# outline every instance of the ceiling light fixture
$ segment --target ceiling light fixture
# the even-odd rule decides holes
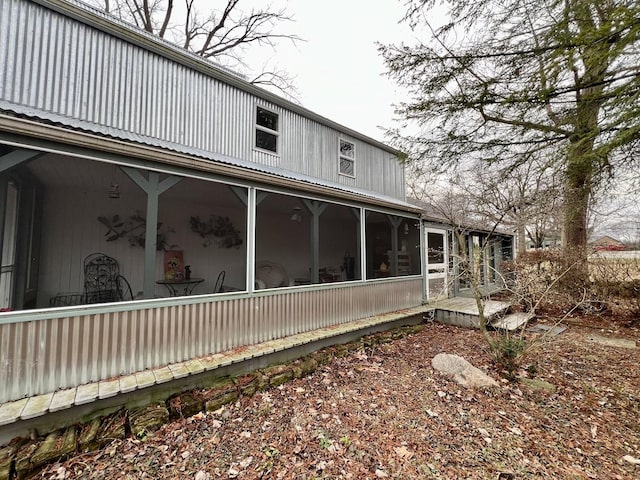
[[[291,221],[300,222],[301,222],[302,218],[301,213],[301,208],[299,207],[293,207],[292,212],[292,214],[290,218]]]
[[[120,197],[120,192],[119,185],[116,180],[117,170],[118,169],[117,165],[113,165],[112,177],[112,181],[110,186],[108,190],[108,198],[113,199],[119,199]]]

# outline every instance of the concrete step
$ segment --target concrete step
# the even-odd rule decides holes
[[[475,299],[469,298],[457,297],[440,301],[433,304],[436,310],[435,319],[443,323],[465,327],[475,328],[479,328],[479,312]],[[490,300],[484,302],[484,315],[489,323],[495,318],[501,317],[505,315],[511,307],[510,303]]]
[[[524,325],[536,316],[530,312],[515,312],[502,317],[499,317],[490,322],[491,327],[501,330],[513,331],[516,330]]]

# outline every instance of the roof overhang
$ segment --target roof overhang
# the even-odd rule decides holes
[[[68,118],[44,112],[27,111],[14,106],[9,107],[0,101],[0,141],[11,146],[36,149],[43,151],[154,169],[170,168],[172,173],[181,172],[201,172],[232,180],[245,185],[270,186],[286,191],[300,191],[312,195],[346,201],[365,206],[373,206],[395,212],[411,213],[417,216],[423,211],[414,205],[368,191],[356,189],[288,171],[235,158],[131,135],[125,140],[120,135],[127,137],[127,133],[100,126],[85,125]],[[78,125],[70,126],[74,121]]]

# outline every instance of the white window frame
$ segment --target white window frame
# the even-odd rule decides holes
[[[264,110],[272,114],[276,115],[277,118],[278,128],[280,128],[280,114],[276,111],[272,109],[259,104],[254,104],[254,126],[253,145],[253,149],[262,152],[272,155],[278,156],[280,153],[280,147],[279,130],[273,130],[258,124],[258,109]],[[257,131],[259,130],[274,135],[276,138],[276,152],[263,148],[257,146]]]
[[[352,141],[345,138],[339,137],[338,142],[338,171],[339,175],[340,175],[352,178],[356,178],[356,144]],[[343,159],[351,162],[353,167],[351,174],[343,172],[341,168],[341,164]],[[352,145],[352,150],[353,154],[352,158],[342,153],[342,142]]]

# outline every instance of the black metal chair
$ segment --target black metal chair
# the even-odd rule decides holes
[[[84,261],[85,293],[85,300],[87,304],[115,302],[133,299],[132,291],[128,281],[119,273],[119,266],[117,260],[105,254],[99,253],[93,253],[86,257]]]
[[[220,293],[223,291],[223,287],[224,281],[226,275],[226,271],[222,270],[219,274],[216,281],[214,286],[213,293]]]
[[[126,301],[133,300],[133,295],[131,287],[129,283],[125,277],[119,274],[116,278],[116,282],[119,296],[121,301]]]

